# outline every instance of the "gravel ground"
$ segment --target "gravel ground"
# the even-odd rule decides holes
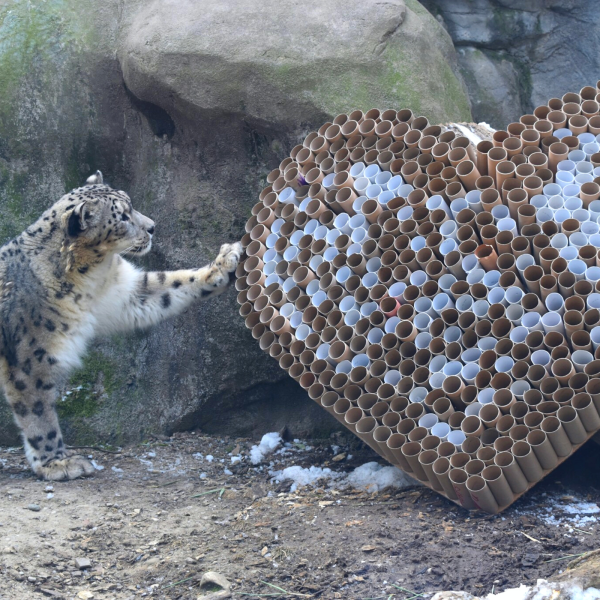
[[[144,597],[194,599],[201,595],[200,580],[205,571],[216,571],[229,579],[232,597],[328,598],[374,598],[403,600],[445,589],[462,589],[478,595],[557,575],[574,556],[600,547],[600,446],[590,443],[499,517],[470,513],[420,485],[374,492],[357,489],[328,489],[329,483],[290,491],[291,481],[274,482],[268,471],[293,465],[328,467],[339,473],[380,458],[350,435],[338,434],[328,441],[290,442],[285,450],[265,458],[274,464],[251,465],[248,457],[254,440],[207,437],[199,432],[190,432],[109,453],[95,449],[84,449],[102,469],[91,479],[49,485],[29,475],[20,449],[0,449],[0,600],[15,600],[46,597],[120,599]]]

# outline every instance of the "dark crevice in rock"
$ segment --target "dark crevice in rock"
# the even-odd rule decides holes
[[[138,98],[130,91],[124,82],[124,87],[127,95],[136,109],[146,117],[150,128],[154,134],[159,137],[167,136],[168,139],[172,138],[176,129],[174,121],[166,110],[150,102],[145,101]]]

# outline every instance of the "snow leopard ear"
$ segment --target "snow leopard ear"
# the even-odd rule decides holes
[[[101,171],[97,170],[94,174],[87,178],[86,183],[86,185],[103,184],[103,175]]]
[[[86,207],[87,203],[88,202],[84,201],[75,206],[72,210],[63,217],[63,222],[66,222],[66,227],[68,235],[72,237],[76,237],[88,227],[88,223],[90,216],[89,208]]]

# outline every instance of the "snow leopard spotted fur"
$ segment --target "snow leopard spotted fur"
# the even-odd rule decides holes
[[[204,300],[222,293],[233,277],[243,249],[239,243],[223,245],[215,261],[204,268],[163,272],[144,272],[124,259],[122,255],[142,255],[150,251],[155,223],[134,209],[127,194],[104,185],[102,175],[99,171],[82,186],[65,195],[20,235],[0,248],[0,306],[1,316],[0,359],[0,380],[16,421],[22,432],[26,457],[36,475],[47,480],[65,480],[93,474],[94,469],[88,460],[66,449],[55,409],[58,394],[73,369],[79,366],[88,344],[96,335],[147,327],[180,313],[195,300]]]

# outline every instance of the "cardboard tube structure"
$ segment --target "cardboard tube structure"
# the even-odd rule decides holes
[[[593,136],[600,135],[599,92],[594,85],[541,106],[474,147],[467,138],[405,110],[373,110],[340,115],[311,134],[267,175],[267,184],[251,211],[242,242],[247,255],[235,271],[240,313],[256,342],[318,403],[387,460],[459,504],[495,513],[505,508],[600,429],[600,179],[593,171],[600,166],[600,152]]]

